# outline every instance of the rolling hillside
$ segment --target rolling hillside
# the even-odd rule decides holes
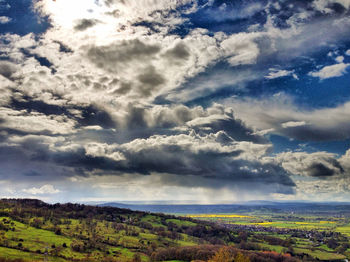
[[[197,260],[206,261],[214,259],[222,253],[229,252],[234,257],[250,258],[250,261],[266,261],[260,259],[269,257],[267,261],[297,261],[288,254],[282,255],[272,252],[250,251],[242,250],[234,246],[244,240],[244,234],[235,230],[227,229],[214,223],[196,220],[190,218],[136,211],[111,207],[100,207],[75,204],[47,204],[39,200],[21,199],[2,199],[0,203],[0,261],[169,261],[173,260],[188,261]]]

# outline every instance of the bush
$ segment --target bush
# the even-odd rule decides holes
[[[56,227],[55,230],[55,234],[57,235],[61,235],[62,234],[61,229],[60,227]]]
[[[71,244],[71,247],[73,251],[79,252],[83,252],[85,249],[84,244],[83,242],[74,240]]]
[[[141,258],[140,254],[136,253],[137,254],[134,254],[132,261],[133,262],[141,262]]]

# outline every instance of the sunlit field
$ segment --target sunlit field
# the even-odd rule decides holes
[[[252,218],[254,217],[241,215],[233,214],[202,214],[198,214],[196,215],[188,215],[188,217],[195,218]]]
[[[251,237],[252,242],[259,243],[260,246],[264,247],[268,250],[272,250],[280,253],[286,251],[286,247],[285,243],[272,243],[279,242],[272,239],[276,237],[284,240],[293,242],[289,249],[292,248],[295,253],[303,254],[307,254],[317,259],[334,261],[350,257],[350,251],[349,246],[345,243],[343,254],[340,254],[340,247],[339,243],[332,245],[332,240],[318,239],[319,235],[331,235],[339,233],[345,237],[350,235],[350,227],[349,218],[340,217],[300,215],[284,214],[259,215],[229,214],[194,214],[187,217],[214,222],[235,228],[240,226],[252,233],[262,235],[267,238],[263,241],[255,236]]]

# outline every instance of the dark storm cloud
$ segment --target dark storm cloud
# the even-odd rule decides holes
[[[291,187],[295,185],[284,170],[280,167],[269,164],[263,164],[258,161],[250,161],[238,159],[232,160],[235,156],[239,156],[241,152],[238,150],[234,152],[227,153],[209,152],[198,152],[197,154],[179,146],[169,145],[147,149],[136,152],[128,152],[122,151],[126,158],[129,165],[121,167],[124,172],[131,172],[147,174],[152,172],[173,174],[180,175],[190,175],[212,179],[221,179],[231,181],[235,183],[246,182],[254,182],[266,184],[275,183]],[[246,170],[243,168],[250,166]]]
[[[160,173],[173,174],[177,176],[195,176],[200,178],[232,181],[232,183],[258,183],[267,185],[274,184],[278,184],[284,186],[289,193],[295,185],[287,173],[282,167],[269,163],[263,163],[258,160],[247,160],[240,157],[244,150],[232,144],[232,148],[222,148],[216,136],[208,137],[197,137],[181,135],[177,137],[154,136],[145,140],[135,140],[129,143],[121,145],[108,146],[105,144],[93,144],[71,151],[47,152],[42,152],[34,158],[37,161],[52,161],[59,165],[80,168],[87,171],[97,171],[111,172],[117,175],[120,174],[131,173],[148,175],[152,173]]]
[[[94,170],[94,169],[116,171],[116,162],[108,158],[100,157],[95,157],[87,155],[84,148],[77,146],[67,149],[53,150],[48,146],[53,142],[50,137],[40,136],[30,136],[28,137],[24,137],[13,146],[0,146],[0,162],[5,169],[5,165],[13,165],[17,162],[17,167],[23,171],[16,174],[13,176],[19,176],[22,174],[27,177],[35,177],[41,174],[46,178],[44,179],[52,180],[57,173],[52,171],[55,170],[69,170],[70,171],[60,175],[69,176],[86,175],[86,172]],[[54,170],[45,172],[40,172],[40,169],[34,169],[43,165],[50,166]],[[56,147],[59,148],[59,145],[66,145],[61,142],[57,142]],[[80,172],[76,174],[75,170],[80,170]]]
[[[136,139],[124,144],[114,144],[86,143],[82,145],[79,141],[75,143],[58,136],[19,136],[9,133],[7,139],[12,146],[0,146],[0,152],[9,152],[8,156],[0,153],[0,163],[21,163],[24,170],[20,173],[27,177],[35,178],[40,174],[50,180],[57,175],[62,176],[62,170],[66,170],[65,176],[87,175],[87,173],[120,175],[125,174],[140,174],[147,175],[155,173],[189,177],[194,176],[206,180],[220,180],[235,184],[246,183],[259,183],[261,187],[273,184],[279,185],[274,192],[285,193],[292,193],[294,185],[287,172],[280,166],[259,160],[259,158],[247,159],[244,155],[254,154],[263,156],[269,146],[255,144],[247,142],[237,142],[223,131],[206,135],[195,135],[192,130],[192,134],[172,135],[154,135],[146,139]],[[60,171],[44,173],[35,167],[44,165]],[[226,183],[209,183],[205,186],[210,188],[221,187]],[[186,179],[177,179],[184,182],[182,186],[186,186]]]
[[[79,19],[74,27],[75,30],[78,31],[83,31],[94,26],[99,23],[99,21],[95,19],[81,19],[80,21]]]
[[[51,157],[47,160],[54,162],[57,166],[58,165],[69,167],[80,168],[83,172],[84,175],[86,171],[91,171],[95,169],[107,171],[119,171],[114,161],[110,159],[102,157],[95,157],[87,156],[85,151],[82,147],[74,151],[65,151],[55,152],[49,155]],[[39,155],[34,159],[39,160],[44,160],[48,157],[45,155]]]
[[[240,150],[229,152],[219,152],[207,151],[193,152],[187,148],[177,144],[157,144],[149,146],[138,151],[137,148],[130,148],[126,149],[122,148],[120,152],[124,155],[127,160],[121,161],[120,166],[122,171],[134,173],[149,174],[152,172],[177,174],[178,175],[195,175],[213,178],[223,176],[227,176],[230,169],[230,167],[224,171],[225,163],[230,158],[240,155]],[[223,169],[218,173],[218,172],[221,167]]]
[[[59,180],[63,177],[69,177],[78,175],[82,176],[86,176],[86,172],[96,169],[107,170],[115,170],[115,164],[111,159],[100,157],[93,157],[86,155],[85,149],[77,146],[67,149],[58,150],[59,147],[68,145],[63,140],[57,137],[38,135],[28,135],[30,136],[13,137],[10,140],[12,145],[0,145],[0,163],[3,169],[0,173],[3,177],[12,177],[12,179],[17,179],[21,177],[32,180],[39,179],[47,181],[54,180]],[[53,150],[53,144],[57,149]]]
[[[161,177],[161,180],[164,185],[174,185],[182,187],[202,187],[206,188],[219,189],[227,187],[232,187],[236,186],[242,190],[261,191],[265,193],[271,193],[292,194],[295,184],[285,171],[284,169],[278,166],[255,163],[247,161],[233,161],[227,163],[233,167],[229,170],[223,170],[218,167],[211,167],[212,171],[221,172],[230,172],[219,175],[207,174],[206,166],[198,170],[204,172],[204,174],[194,174],[178,175],[169,177],[165,175]],[[241,170],[240,167],[247,165],[253,168],[257,168],[257,171],[252,172],[248,170]],[[168,172],[165,174],[173,174]]]
[[[33,158],[33,153],[28,153],[28,150],[20,147],[20,143],[15,146],[8,146],[0,145],[0,164],[1,166],[0,175],[2,179],[14,181],[15,182],[20,181],[23,183],[30,182],[35,183],[39,183],[53,181],[60,181],[65,178],[77,175],[78,174],[74,168],[70,168],[65,166],[60,166],[55,163],[47,161],[50,158],[46,158],[46,161],[35,161]],[[41,148],[42,152],[48,152],[47,148],[36,144],[36,149],[30,149],[33,150],[38,150],[40,153],[40,146]],[[33,142],[30,144],[35,145]],[[81,175],[85,174],[79,173]]]
[[[198,179],[223,180],[236,184],[245,183],[258,183],[262,185],[269,185],[274,184],[281,185],[284,189],[284,193],[292,193],[292,189],[295,185],[290,178],[288,173],[280,166],[267,162],[263,162],[258,159],[245,159],[243,155],[253,153],[249,150],[260,150],[266,146],[261,145],[255,146],[254,144],[250,145],[237,143],[232,140],[224,145],[221,144],[223,135],[228,136],[222,132],[205,136],[200,136],[192,134],[188,135],[166,136],[153,136],[147,139],[138,139],[122,145],[107,146],[106,144],[92,144],[87,146],[86,153],[91,156],[110,159],[115,159],[114,170],[123,173],[134,173],[148,175],[154,173],[172,174],[178,176],[183,176],[198,177]],[[179,178],[178,181],[183,181],[182,186],[187,186],[188,180]],[[211,185],[207,183],[206,187],[214,187],[215,183]],[[193,183],[192,186],[199,186]]]

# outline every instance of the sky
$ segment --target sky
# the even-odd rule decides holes
[[[50,202],[118,201],[148,201],[171,200],[198,203],[228,203],[237,201],[262,200],[350,201],[350,0],[229,0],[0,0],[0,197],[37,198]]]

